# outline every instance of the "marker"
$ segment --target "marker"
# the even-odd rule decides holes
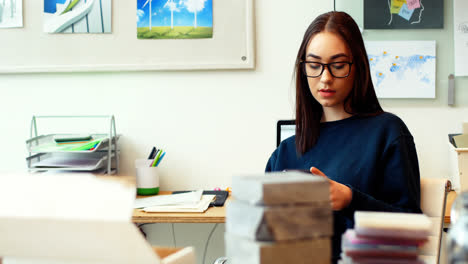
[[[152,161],[151,167],[155,167],[158,160],[162,152],[162,150],[159,150],[157,155],[153,162]]]
[[[155,166],[157,167],[165,155],[166,153],[165,151],[160,157]]]
[[[152,150],[151,151],[149,157],[148,155],[148,159],[154,159],[154,155],[156,154],[156,147],[153,146]]]

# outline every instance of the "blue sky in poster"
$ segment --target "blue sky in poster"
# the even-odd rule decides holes
[[[165,5],[171,0],[152,0],[152,26],[171,26],[171,10]],[[174,26],[194,26],[194,13],[188,11],[184,3],[186,0],[172,0],[175,7],[173,14]],[[204,2],[204,8],[197,13],[197,27],[212,27],[213,22],[212,0],[189,0],[190,1],[195,1]],[[137,0],[137,27],[149,27],[149,4],[142,8],[147,0]]]
[[[56,11],[56,3],[63,4],[67,1],[65,0],[44,0],[44,13],[55,13]]]

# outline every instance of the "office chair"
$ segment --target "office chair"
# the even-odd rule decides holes
[[[217,258],[214,262],[213,264],[228,264],[228,259],[225,257],[219,257],[221,258]]]
[[[430,218],[432,224],[430,236],[428,242],[421,248],[419,257],[427,263],[433,263],[438,264],[439,262],[443,228],[445,211],[447,193],[451,188],[451,183],[447,179],[439,178],[421,178],[420,181],[421,198],[420,199],[422,212]]]

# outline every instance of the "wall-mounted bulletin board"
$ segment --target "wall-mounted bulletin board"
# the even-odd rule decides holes
[[[237,0],[233,1],[217,0],[84,0],[77,1],[67,0],[23,0],[22,13],[24,27],[14,28],[2,28],[0,23],[0,46],[2,50],[0,57],[0,73],[109,71],[219,69],[253,69],[255,61],[254,42],[254,0]]]
[[[350,1],[346,0],[336,0],[336,10],[346,12],[352,16],[360,27],[367,49],[369,57],[374,86],[378,97],[388,99],[427,99],[432,100],[411,100],[412,104],[446,105],[450,97],[450,75],[455,75],[455,85],[456,105],[468,105],[468,77],[456,75],[455,60],[460,55],[455,52],[454,46],[457,45],[454,35],[460,26],[454,26],[454,18],[455,6],[459,0],[387,0],[383,1],[365,0]],[[404,105],[407,101],[401,101]]]

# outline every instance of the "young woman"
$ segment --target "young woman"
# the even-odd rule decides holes
[[[371,78],[367,54],[360,31],[356,23],[348,14],[341,12],[330,12],[321,15],[314,20],[306,31],[296,59],[296,135],[283,141],[271,156],[266,167],[266,171],[303,170],[328,178],[330,185],[330,198],[334,214],[333,256],[335,261],[339,258],[342,232],[354,226],[353,215],[358,210],[373,211],[410,212],[420,213],[420,179],[417,155],[412,135],[401,119],[394,115],[383,111],[377,99]]]

